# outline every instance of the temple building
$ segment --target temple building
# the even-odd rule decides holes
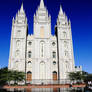
[[[55,33],[54,37],[51,33],[51,17],[46,8],[43,0],[41,0],[40,5],[39,4],[37,11],[36,9],[36,14],[34,14],[34,18],[33,27],[34,34],[30,35],[29,33],[28,35],[28,27],[27,18],[25,12],[23,8],[23,3],[21,7],[21,8],[16,15],[16,16],[12,21],[12,26],[11,41],[10,50],[9,63],[8,67],[11,71],[12,70],[22,71],[26,73],[26,80],[29,81],[36,80],[40,80],[39,83],[44,83],[45,80],[56,80],[60,79],[60,80],[64,79],[68,79],[68,73],[71,72],[78,70],[78,71],[82,71],[82,67],[75,68],[74,58],[73,49],[72,37],[71,28],[71,23],[63,11],[61,5],[57,20],[57,24],[55,26]]]

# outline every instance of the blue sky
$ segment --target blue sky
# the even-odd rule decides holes
[[[75,65],[80,66],[78,65],[82,65],[83,66],[83,70],[88,72],[91,73],[92,73],[92,0],[44,0],[45,4],[46,8],[47,6],[48,11],[52,18],[52,35],[54,32],[54,27],[56,23],[57,17],[59,12],[60,4],[62,5],[63,9],[63,10],[71,21],[72,27],[73,43],[74,51]],[[8,65],[9,52],[10,44],[11,32],[12,22],[12,18],[15,17],[16,14],[19,9],[20,9],[22,2],[24,3],[24,8],[28,19],[29,33],[33,33],[33,16],[36,11],[37,8],[40,2],[40,0],[0,0],[0,68]]]

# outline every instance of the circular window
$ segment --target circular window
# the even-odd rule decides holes
[[[56,43],[54,42],[52,42],[52,44],[54,47]]]
[[[31,64],[31,61],[28,61],[29,64]]]
[[[54,66],[56,63],[56,61],[53,61]]]
[[[33,43],[31,42],[27,43],[30,45]]]

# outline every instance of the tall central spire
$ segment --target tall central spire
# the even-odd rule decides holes
[[[40,8],[44,8],[44,1],[42,0],[40,2]]]
[[[20,12],[24,12],[23,6],[23,2],[21,6]]]
[[[60,4],[60,12],[59,12],[61,16],[63,13],[62,6]]]

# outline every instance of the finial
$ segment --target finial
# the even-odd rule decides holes
[[[35,13],[34,16],[35,18]]]
[[[23,2],[21,6],[20,12],[24,12],[23,6]]]
[[[44,1],[42,0],[40,2],[40,8],[44,8]]]
[[[13,16],[12,23],[14,23],[14,18]]]
[[[60,4],[60,15],[63,14],[62,6]]]
[[[14,21],[14,16],[13,19]]]
[[[70,18],[69,20],[69,24],[71,24]]]
[[[69,20],[68,25],[71,26],[71,22],[69,18]]]

